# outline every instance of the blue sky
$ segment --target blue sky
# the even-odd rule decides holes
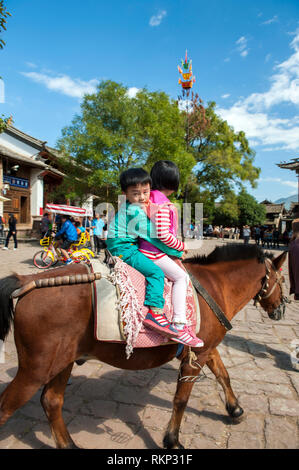
[[[200,0],[116,0],[108,2],[101,0],[44,0],[5,0],[12,17],[8,19],[7,30],[3,35],[7,47],[0,53],[0,74],[3,80],[0,86],[0,114],[12,115],[17,128],[54,146],[62,128],[70,123],[75,114],[80,111],[80,102],[84,93],[93,91],[100,80],[109,79],[122,83],[132,90],[145,87],[151,91],[162,90],[175,99],[179,92],[177,65],[184,56],[186,48],[193,62],[193,71],[196,78],[194,89],[205,102],[216,101],[218,114],[237,130],[244,130],[256,155],[255,162],[262,170],[258,188],[248,190],[260,201],[266,198],[273,200],[297,193],[297,178],[293,172],[279,168],[274,164],[299,156],[299,0],[212,0],[208,2]]]

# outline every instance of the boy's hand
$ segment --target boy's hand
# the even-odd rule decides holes
[[[183,261],[186,257],[187,252],[188,254],[188,250],[184,250],[181,258]]]

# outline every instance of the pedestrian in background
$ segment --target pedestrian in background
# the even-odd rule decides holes
[[[51,228],[51,222],[48,213],[45,213],[41,221],[41,227],[40,225],[41,233],[41,238],[44,238],[47,234],[48,232]]]
[[[5,225],[4,219],[1,215],[0,217],[0,237],[3,238],[4,236],[4,223]]]
[[[92,224],[95,249],[96,254],[99,255],[101,250],[105,247],[103,240],[103,229],[105,225],[104,218],[104,216],[99,217],[99,214],[96,214],[95,218],[93,221],[93,226]]]
[[[244,244],[248,244],[249,243],[251,231],[249,226],[247,225],[246,224],[243,228],[243,234]]]
[[[289,244],[289,266],[288,264],[289,269],[290,289],[290,294],[294,294],[294,300],[299,303],[299,218],[294,220],[292,224],[293,234]]]
[[[13,214],[11,212],[9,215],[9,222],[8,220],[9,229],[5,244],[5,245],[3,248],[3,250],[8,250],[9,241],[11,237],[12,235],[14,239],[14,250],[16,250],[18,245],[17,244],[17,230],[16,228],[17,220]]]
[[[273,235],[273,242],[272,240],[273,245],[272,245],[274,249],[275,247],[279,248],[279,243],[280,233],[278,229],[278,228],[275,227],[273,231],[272,237]]]
[[[256,226],[258,227],[255,227],[254,231],[255,241],[258,246],[260,243],[261,235],[261,231],[260,227]]]

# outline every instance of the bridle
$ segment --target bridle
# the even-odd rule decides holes
[[[257,306],[257,302],[261,304],[261,301],[266,299],[270,297],[274,291],[277,285],[279,286],[282,301],[278,307],[269,315],[270,319],[279,320],[284,317],[286,305],[289,301],[285,295],[284,297],[283,290],[283,277],[280,272],[275,266],[270,258],[265,258],[265,262],[266,274],[262,280],[262,286],[261,288],[254,298],[254,305]],[[269,283],[271,268],[273,268],[275,274],[275,278],[274,282],[272,286],[269,291]]]

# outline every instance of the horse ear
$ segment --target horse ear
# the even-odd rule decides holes
[[[276,269],[278,269],[282,266],[286,259],[288,251],[284,251],[283,253],[273,260],[273,264],[275,265]]]

